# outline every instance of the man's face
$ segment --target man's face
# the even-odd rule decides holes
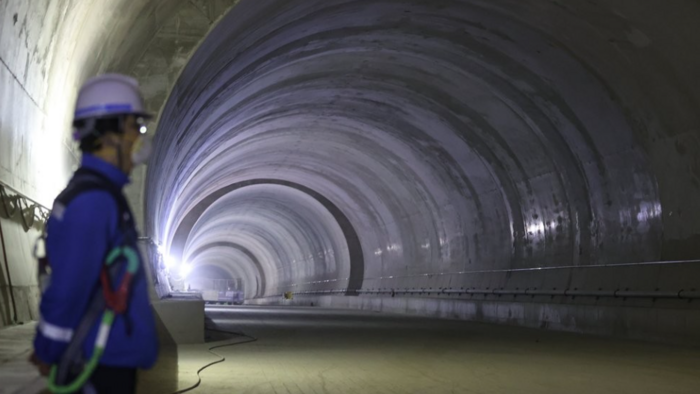
[[[122,171],[129,176],[133,168],[132,157],[132,150],[134,146],[139,139],[141,135],[139,131],[140,127],[136,120],[136,116],[130,115],[125,119],[124,128],[124,132],[121,136],[121,155]]]
[[[123,125],[123,131],[119,133],[115,132],[108,132],[102,138],[102,144],[113,149],[109,155],[110,157],[106,159],[114,164],[123,172],[129,176],[134,166],[132,159],[132,152],[135,146],[140,140],[141,136],[140,129],[142,125],[138,122],[136,116],[130,115],[124,118]]]

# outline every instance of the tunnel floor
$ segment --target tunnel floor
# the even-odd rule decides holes
[[[700,393],[700,349],[594,337],[565,333],[463,322],[361,312],[310,308],[272,307],[211,307],[206,312],[220,329],[238,331],[257,337],[259,341],[213,350],[226,358],[225,362],[214,365],[202,372],[202,384],[196,391],[211,393],[616,393]],[[193,383],[195,370],[206,363],[217,359],[201,346],[180,347],[180,389]]]

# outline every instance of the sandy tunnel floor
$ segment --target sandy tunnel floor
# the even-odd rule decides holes
[[[216,349],[227,360],[204,370],[198,392],[215,393],[621,393],[700,393],[700,349],[688,348],[463,322],[314,308],[258,307],[217,307],[208,309],[208,314],[220,328],[244,332],[259,338],[257,342]],[[180,350],[180,389],[197,381],[193,371],[217,358],[206,352],[204,346],[182,346]]]

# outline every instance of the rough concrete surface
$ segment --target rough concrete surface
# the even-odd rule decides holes
[[[696,372],[700,349],[559,333],[541,330],[411,317],[387,313],[382,314],[338,309],[283,307],[208,307],[208,315],[218,329],[255,336],[256,342],[214,349],[227,360],[203,371],[200,392],[213,393],[506,393],[695,393],[700,386],[700,377]],[[210,347],[242,342],[248,338],[236,336],[224,341],[195,345],[164,346],[155,369],[140,374],[139,393],[170,393],[197,383],[196,371],[206,364],[221,359],[207,351]],[[27,325],[0,329],[0,393],[40,393],[45,383],[27,361],[35,325]]]
[[[623,301],[611,302],[576,302],[576,308],[572,309],[572,301],[547,297],[543,300],[500,300],[496,297],[387,297],[368,296],[356,297],[328,296],[306,296],[300,295],[289,301],[277,296],[246,301],[250,305],[315,306],[327,308],[344,308],[436,318],[474,321],[551,330],[577,332],[603,336],[655,341],[679,345],[700,346],[700,311],[696,308],[681,308],[671,305],[664,306],[630,305]]]
[[[45,387],[45,381],[38,372],[28,361],[30,355],[36,324],[30,323],[0,329],[0,393],[5,394],[36,394],[42,391]]]
[[[46,380],[40,376],[36,368],[28,362],[32,349],[32,341],[35,334],[36,326],[35,322],[26,324],[0,328],[0,394],[36,394],[49,392],[46,386]],[[161,320],[157,316],[157,323],[160,346],[158,361],[151,370],[139,372],[137,393],[172,393],[177,390],[178,374],[178,352],[176,344]]]
[[[700,53],[700,6],[697,1],[479,0],[410,1],[306,0],[287,1],[183,0],[143,0],[45,1],[7,0],[0,3],[0,181],[48,207],[80,159],[69,129],[74,99],[80,83],[97,72],[116,71],[138,76],[149,108],[157,114],[156,151],[148,168],[137,171],[128,192],[144,235],[161,245],[167,258],[195,266],[192,274],[244,279],[246,297],[275,296],[283,292],[328,291],[353,295],[372,289],[460,288],[662,292],[691,292],[699,289],[700,227]],[[36,317],[36,282],[31,247],[38,234],[0,216],[7,240],[0,278],[2,325]],[[655,339],[668,327],[683,327],[682,335],[698,331],[697,301],[648,299],[601,299],[599,305],[633,317],[624,333],[645,332]],[[557,320],[583,332],[598,324],[604,332],[618,331],[619,320],[600,319],[589,298],[557,297]],[[532,301],[513,297],[505,310],[519,310],[531,321],[547,322]],[[9,277],[19,300],[17,317],[10,315]]]
[[[156,155],[151,163],[147,188],[149,232],[178,259],[188,261],[190,253],[211,240],[226,237],[257,255],[262,269],[229,253],[230,268],[243,278],[251,271],[266,277],[264,294],[313,289],[405,287],[406,277],[426,275],[424,287],[434,287],[439,276],[463,271],[589,265],[698,258],[699,185],[696,172],[698,151],[697,80],[692,66],[700,60],[683,49],[682,43],[698,43],[700,35],[688,15],[700,15],[697,2],[678,2],[674,12],[661,12],[660,3],[622,1],[613,3],[513,1],[369,2],[340,1],[246,2],[237,5],[204,40],[176,83],[161,116]],[[275,189],[275,204],[316,213],[289,221],[266,207],[264,213],[242,203],[253,190],[237,189],[213,201],[208,197],[232,186],[262,179],[282,180],[306,187],[326,197],[345,214],[360,238],[361,258],[349,261],[349,267],[337,270],[338,255],[347,247],[327,225],[328,210],[309,199],[295,199],[295,185]],[[362,265],[359,283],[345,284],[355,265]],[[236,198],[235,214],[221,211],[228,198]],[[667,25],[684,26],[678,34],[668,35]],[[199,265],[222,263],[203,258],[190,262]],[[591,276],[585,285],[598,288],[600,279]],[[666,100],[672,90],[686,99]],[[258,198],[261,208],[270,199]]]
[[[195,277],[217,270],[223,276],[244,278],[247,296],[310,291],[354,292],[371,289],[461,288],[665,292],[698,289],[700,219],[698,163],[700,156],[698,54],[685,49],[700,46],[700,30],[691,15],[700,16],[698,2],[679,1],[670,9],[654,1],[390,1],[243,2],[235,6],[201,43],[175,84],[161,115],[145,193],[148,232],[176,262],[193,264]],[[576,309],[583,300],[565,297],[559,318],[586,327],[603,322]],[[642,305],[630,301],[628,308],[697,309],[697,303],[656,304],[651,297]],[[683,260],[681,268],[668,264],[617,266],[621,264]]]
[[[97,73],[113,71],[131,74],[141,78],[147,107],[155,113],[161,108],[171,87],[193,50],[215,23],[237,0],[156,0],[120,1],[104,0],[74,2],[9,0],[0,2],[0,183],[5,184],[47,207],[66,184],[79,159],[77,145],[72,142],[70,125],[76,93],[81,82]],[[15,286],[36,286],[35,264],[31,256],[32,247],[39,234],[33,230],[25,234],[18,224],[8,220],[0,206],[0,224],[5,231],[8,259]],[[132,185],[126,190],[140,226],[143,222],[141,192],[145,170],[141,169],[132,175]],[[10,301],[5,291],[0,291],[1,326],[12,322]],[[36,299],[29,305],[18,305],[18,314],[36,319]],[[8,281],[4,266],[4,259],[0,253],[3,272],[0,276],[0,286],[6,286]]]
[[[203,370],[200,391],[210,393],[421,393],[535,393],[539,394],[580,393],[696,393],[700,386],[700,377],[697,373],[699,350],[629,341],[619,341],[576,335],[471,323],[332,309],[279,307],[209,308],[209,314],[220,328],[245,332],[258,338],[257,342],[215,349],[226,361]],[[200,346],[181,349],[180,389],[197,382],[191,372],[203,365],[218,359]]]

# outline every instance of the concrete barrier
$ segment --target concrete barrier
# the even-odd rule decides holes
[[[164,299],[153,302],[153,308],[170,335],[177,345],[204,343],[204,303],[202,300]]]

